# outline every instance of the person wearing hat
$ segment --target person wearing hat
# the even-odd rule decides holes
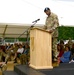
[[[58,32],[58,28],[59,24],[58,17],[56,14],[52,13],[49,7],[46,7],[44,10],[44,12],[47,16],[46,21],[44,27],[45,30],[49,31],[50,34],[51,32],[52,38],[52,60],[55,61],[57,56],[56,57],[57,51],[57,44]]]

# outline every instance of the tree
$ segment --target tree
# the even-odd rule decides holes
[[[61,25],[58,29],[59,35],[58,40],[64,39],[62,40],[68,40],[69,38],[74,39],[74,27],[62,26]]]

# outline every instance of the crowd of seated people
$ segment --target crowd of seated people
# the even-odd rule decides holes
[[[57,60],[58,64],[63,63],[70,63],[74,62],[74,44],[71,39],[66,43],[65,45],[63,40],[61,41],[60,42],[57,46],[58,51]]]
[[[30,55],[28,54],[30,54],[29,51],[30,48],[28,43],[17,43],[11,44],[9,43],[4,45],[5,50],[2,50],[2,48],[0,48],[0,62],[6,62],[7,63],[9,61],[13,61],[14,63],[18,63],[18,59],[20,62],[20,64],[28,64]]]
[[[0,46],[0,62],[4,62],[7,63],[7,61],[14,61],[14,63],[18,63],[18,59],[20,62],[20,64],[29,64],[30,62],[29,63],[30,59],[30,47],[28,43],[23,43],[25,42],[21,43],[17,43],[11,44],[9,43],[4,45],[4,48],[1,48]],[[71,40],[69,41],[67,42],[69,43],[64,44],[64,42],[62,39],[59,44],[57,44],[58,53],[57,54],[57,62],[58,64],[63,63],[70,63],[74,62],[74,44]]]
[[[69,47],[67,46],[65,46],[65,50],[59,58],[58,56],[58,64],[62,62],[63,63],[71,61],[70,60],[71,52]]]

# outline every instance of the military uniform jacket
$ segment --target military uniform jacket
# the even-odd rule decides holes
[[[44,27],[45,30],[50,31],[48,30],[53,30],[52,35],[52,37],[58,37],[58,25],[59,27],[58,16],[56,14],[52,13],[51,12],[50,16],[47,17],[46,20]]]

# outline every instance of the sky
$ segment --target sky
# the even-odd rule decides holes
[[[43,25],[45,24],[45,20],[47,16],[46,15],[44,12],[44,8],[47,7],[49,7],[53,13],[57,14],[58,16],[60,25],[68,25],[66,26],[70,25],[73,26],[74,24],[74,0],[0,0],[0,23],[14,23],[29,24],[33,24],[32,22],[37,19],[39,19],[41,20],[37,22],[37,24],[41,24]]]

